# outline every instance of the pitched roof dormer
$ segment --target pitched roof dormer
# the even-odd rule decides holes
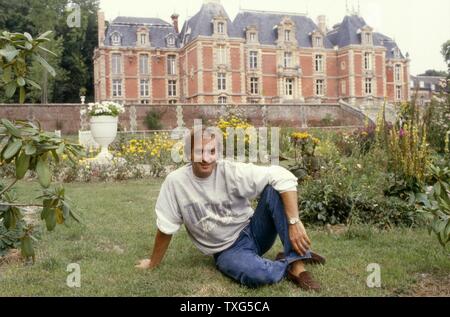
[[[138,47],[149,47],[150,45],[150,39],[149,32],[148,28],[144,26],[139,26],[141,27],[138,27],[136,32],[137,36],[137,41],[136,43]]]
[[[296,33],[296,28],[295,24],[291,18],[286,16],[282,20],[276,27],[278,32],[278,37],[277,42],[278,46],[297,46]]]
[[[324,37],[321,31],[317,30],[312,31],[314,32],[309,33],[311,39],[312,47],[315,48],[323,48],[324,46]]]
[[[357,32],[360,36],[361,45],[368,46],[373,46],[373,28],[367,25],[366,25],[361,28],[357,30]]]

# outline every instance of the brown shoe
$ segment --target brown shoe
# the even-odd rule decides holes
[[[319,283],[315,281],[310,273],[306,271],[301,272],[298,276],[292,274],[290,270],[288,270],[287,274],[287,278],[299,287],[304,290],[308,291],[312,291],[319,292],[321,288]]]
[[[306,264],[316,265],[315,264],[325,265],[326,261],[326,259],[322,256],[316,253],[311,251],[311,258],[301,260]],[[275,259],[276,261],[284,259],[285,257],[283,252],[279,252],[281,253],[278,253]]]

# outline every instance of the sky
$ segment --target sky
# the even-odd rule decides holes
[[[440,52],[442,44],[450,39],[450,0],[444,0],[291,0],[220,0],[232,21],[240,9],[305,13],[315,21],[318,15],[326,15],[329,29],[335,24],[341,22],[346,14],[346,7],[358,11],[358,6],[360,14],[373,29],[395,39],[403,53],[409,52],[411,63],[411,74],[416,75],[428,69],[448,70]],[[175,12],[179,14],[179,24],[181,28],[186,18],[192,16],[198,11],[205,0],[100,0],[100,5],[106,16],[106,20],[113,20],[117,15],[141,17],[157,17],[169,22],[171,14]]]

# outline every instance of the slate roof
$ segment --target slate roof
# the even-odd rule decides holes
[[[111,40],[112,33],[119,33],[121,37],[121,46],[130,47],[136,46],[137,40],[137,31],[139,27],[143,26],[148,27],[151,47],[158,48],[167,48],[166,39],[169,34],[174,34],[176,41],[176,47],[179,47],[179,43],[177,35],[173,26],[169,23],[157,18],[145,18],[123,17],[116,17],[107,29],[105,39],[105,45],[108,46],[112,45]]]
[[[440,85],[441,80],[442,81],[446,81],[446,77],[436,76],[412,76],[411,74],[410,79],[414,84],[415,85],[410,88],[416,90],[414,89],[433,91],[440,91],[444,90]],[[420,82],[424,82],[424,88],[420,88]],[[436,89],[432,90],[432,85],[436,86],[434,88]]]
[[[114,24],[130,24],[149,25],[171,25],[171,24],[161,19],[157,18],[134,17],[133,17],[120,16],[115,18],[112,22]]]
[[[217,16],[222,16],[226,18],[227,22],[227,35],[230,37],[236,37],[238,36],[230,19],[228,15],[222,5],[218,3],[204,3],[199,11],[195,15],[185,22],[182,29],[180,33],[180,39],[186,44],[192,41],[199,36],[211,36],[213,33],[213,18]]]
[[[358,31],[362,28],[367,25],[365,21],[362,17],[355,15],[347,15],[341,23],[335,25],[333,30],[332,30],[327,33],[327,37],[332,44],[340,48],[350,45],[357,45],[361,44],[361,37]],[[373,32],[373,44],[376,46],[383,46],[387,48],[386,57],[389,59],[394,58],[394,52],[398,47],[394,40],[380,33]],[[404,59],[404,57],[400,50],[400,57]]]
[[[192,17],[185,22],[179,34],[176,34],[172,24],[158,18],[145,18],[120,16],[113,20],[111,24],[107,29],[105,40],[105,45],[111,45],[111,35],[117,31],[122,37],[122,46],[135,46],[137,41],[137,30],[139,26],[146,26],[149,30],[151,47],[162,48],[167,47],[166,39],[169,34],[175,34],[176,38],[176,47],[180,47],[189,43],[199,36],[211,36],[213,32],[213,17],[222,16],[227,20],[227,31],[229,37],[240,38],[245,38],[245,28],[252,25],[257,26],[260,44],[275,45],[277,38],[277,31],[276,27],[285,17],[289,17],[295,24],[296,30],[296,37],[299,47],[312,47],[310,33],[319,28],[311,18],[300,14],[244,10],[239,12],[232,22],[222,5],[216,2],[208,2],[203,4],[200,10]],[[342,22],[335,25],[324,37],[324,47],[330,49],[336,46],[340,48],[350,45],[357,45],[361,43],[361,37],[358,31],[367,25],[364,19],[357,15],[353,14],[345,16]],[[394,58],[394,52],[398,47],[394,40],[380,33],[374,32],[373,38],[374,45],[387,47],[386,55],[388,59]],[[400,50],[400,58],[404,57]]]
[[[312,43],[310,33],[318,29],[317,25],[308,17],[304,15],[300,15],[268,12],[260,11],[241,11],[236,17],[233,22],[235,30],[238,32],[239,37],[245,38],[245,28],[254,24],[257,28],[259,37],[259,43],[273,45],[277,42],[278,32],[276,27],[285,17],[289,17],[295,25],[296,31],[295,29],[296,38],[299,47],[312,47]],[[324,46],[327,48],[333,48],[333,44],[326,38],[324,38]]]

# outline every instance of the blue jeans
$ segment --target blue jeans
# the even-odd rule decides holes
[[[260,197],[258,205],[252,218],[248,226],[244,228],[239,237],[233,245],[227,249],[214,255],[215,262],[217,267],[221,272],[244,285],[251,287],[255,287],[279,282],[285,277],[289,264],[298,260],[311,258],[310,250],[306,252],[305,256],[301,256],[294,251],[289,238],[288,225],[281,196],[273,187],[269,185],[265,188]],[[273,245],[276,239],[278,233],[284,247],[284,253],[286,256],[283,260],[273,261],[266,259],[262,257]]]

